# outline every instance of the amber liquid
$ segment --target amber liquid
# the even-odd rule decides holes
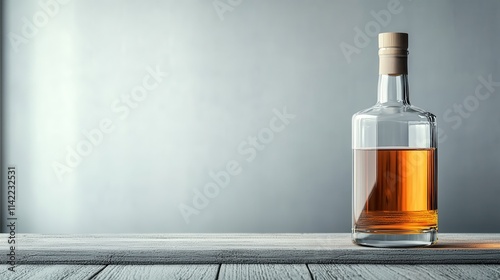
[[[354,191],[353,195],[354,205],[353,214],[355,231],[370,232],[404,232],[409,233],[437,229],[438,214],[437,209],[437,164],[436,149],[388,149],[366,150],[354,150]]]

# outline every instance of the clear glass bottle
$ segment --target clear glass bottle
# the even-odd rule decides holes
[[[437,223],[438,219],[437,202],[437,162],[436,119],[434,115],[410,104],[407,77],[408,33],[380,33],[379,38],[379,65],[378,100],[374,106],[353,115],[352,122],[353,174],[353,218],[352,239],[355,244],[379,247],[408,247],[433,245],[437,240]]]

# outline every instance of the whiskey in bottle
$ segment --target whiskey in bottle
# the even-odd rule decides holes
[[[352,119],[353,177],[353,216],[352,239],[355,244],[379,247],[411,247],[433,245],[437,240],[437,223],[438,219],[437,202],[437,164],[436,121],[434,115],[410,104],[408,82],[407,77],[408,33],[380,33],[379,38],[379,70],[378,101],[374,106],[355,114]]]

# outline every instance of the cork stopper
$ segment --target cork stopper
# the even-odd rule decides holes
[[[396,48],[406,50],[408,49],[408,34],[406,33],[402,33],[388,32],[386,33],[380,33],[378,37],[379,43],[379,48]]]
[[[392,75],[399,75],[408,73],[407,69],[408,43],[408,33],[401,33],[389,32],[387,33],[380,33],[378,37],[379,41],[379,56],[380,60],[379,67],[379,74]]]

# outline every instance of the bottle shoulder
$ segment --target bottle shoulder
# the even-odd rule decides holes
[[[412,105],[396,106],[390,106],[378,104],[364,110],[358,112],[353,115],[352,119],[353,121],[357,120],[370,119],[378,121],[410,121],[429,122],[436,123],[436,116],[433,114],[418,107]]]

